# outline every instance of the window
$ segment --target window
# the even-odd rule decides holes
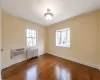
[[[37,36],[37,30],[27,29],[26,28],[27,36],[27,47],[35,47],[36,46]]]
[[[56,46],[69,47],[70,47],[70,28],[66,28],[66,29],[57,30],[56,33]]]

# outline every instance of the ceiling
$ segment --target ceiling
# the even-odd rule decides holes
[[[46,26],[51,25],[56,23],[70,18],[78,15],[92,11],[100,8],[100,0],[2,0],[2,9],[10,14],[11,14],[15,16],[21,17],[25,19],[29,20],[35,23],[42,24],[40,25]],[[48,8],[50,8],[52,13],[54,14],[52,15],[54,15],[52,20],[51,21],[47,21],[44,17],[44,15],[47,11],[45,10]]]

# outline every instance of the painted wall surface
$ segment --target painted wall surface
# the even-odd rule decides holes
[[[0,50],[1,48],[1,7],[0,9]],[[2,66],[1,59],[1,49],[0,52],[0,80],[1,80],[1,64]]]
[[[97,20],[98,32],[98,39],[97,46],[98,44],[97,48],[98,50],[97,49],[98,53],[98,57],[97,55],[98,59],[98,66],[100,70],[100,11],[98,11],[97,14]]]
[[[20,62],[24,60],[25,60],[25,55],[22,55],[17,57],[13,59],[11,59],[11,49],[26,48],[26,30],[27,28],[32,29],[36,29],[38,30],[38,34],[37,47],[39,50],[39,55],[44,54],[45,40],[45,28],[40,25],[38,25],[29,21],[16,17],[10,15],[5,12],[2,11],[2,28],[3,26],[2,30],[3,34],[2,35],[2,40],[3,38],[2,42],[4,51],[3,50],[2,61],[3,63],[2,68],[4,68],[12,65],[13,64]]]
[[[95,67],[97,67],[98,61],[97,46],[98,42],[97,44],[98,34],[97,36],[98,32],[97,19],[98,16],[100,18],[100,15],[97,15],[97,11],[93,12],[81,15],[70,19],[56,24],[51,26],[47,28],[47,35],[48,33],[47,40],[48,41],[46,52],[60,57],[68,59],[74,61],[88,65]],[[62,47],[57,47],[56,44],[56,30],[63,29],[65,28],[70,28],[71,32],[70,35],[71,33],[71,46],[70,48]],[[100,60],[100,59],[99,57],[99,62]],[[98,20],[100,21],[100,19]],[[100,56],[100,54],[98,55]],[[100,38],[100,35],[99,36]]]
[[[99,23],[99,70],[100,68],[100,11],[99,11],[98,15],[99,21],[98,19]]]

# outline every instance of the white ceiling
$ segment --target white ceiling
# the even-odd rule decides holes
[[[85,13],[95,10],[100,8],[100,0],[2,0],[2,9],[7,12],[15,16],[17,16],[21,17],[25,19],[27,19],[33,22],[44,25],[44,26],[51,25],[58,22],[65,20],[74,16],[75,16]],[[54,16],[52,20],[50,21],[46,21],[48,20],[44,19],[44,15],[47,11],[45,10],[48,8],[50,8],[52,13],[53,13]]]

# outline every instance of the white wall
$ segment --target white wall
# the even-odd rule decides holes
[[[60,22],[47,28],[47,33],[48,31],[47,38],[48,36],[47,40],[48,38],[47,42],[48,41],[46,52],[60,57],[71,60],[77,62],[81,63],[94,67],[98,67],[98,59],[97,46],[98,42],[97,44],[98,34],[97,36],[98,32],[97,19],[100,15],[97,15],[97,12],[99,11],[94,11],[96,12],[93,12],[81,15],[62,22]],[[58,47],[55,45],[56,37],[56,30],[60,29],[64,29],[65,28],[70,28],[71,32],[71,47],[69,48],[62,47]],[[99,59],[100,61],[100,58]]]
[[[11,65],[22,61],[25,60],[25,55],[19,56],[17,58],[11,59],[11,49],[22,48],[26,48],[26,30],[27,28],[36,29],[38,30],[38,36],[37,47],[39,50],[39,55],[44,54],[45,42],[45,28],[42,26],[31,22],[23,19],[21,19],[17,17],[12,16],[6,13],[7,12],[2,12],[2,28],[3,26],[2,30],[3,34],[2,33],[3,49],[4,49],[2,57],[2,61],[3,63],[2,68],[5,68]]]

